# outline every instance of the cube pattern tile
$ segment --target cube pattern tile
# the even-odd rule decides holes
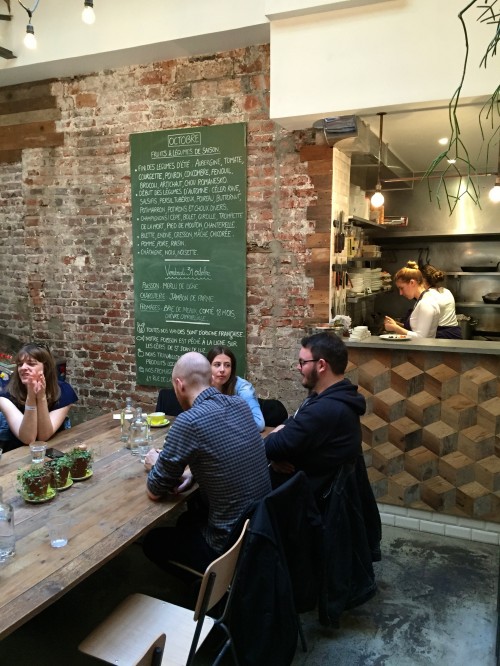
[[[367,412],[362,418],[363,450],[371,483],[377,498],[386,503],[455,515],[500,522],[500,358],[490,355],[415,351],[411,350],[381,350],[349,348],[350,376],[357,377],[361,393],[367,398]]]

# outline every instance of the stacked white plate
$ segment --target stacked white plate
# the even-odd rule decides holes
[[[352,331],[349,339],[352,341],[360,341],[370,337],[371,334],[367,326],[355,326]]]

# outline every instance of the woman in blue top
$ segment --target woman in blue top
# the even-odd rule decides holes
[[[23,346],[14,359],[16,367],[6,388],[0,394],[0,439],[5,450],[16,448],[24,444],[28,445],[36,440],[46,441],[52,437],[58,430],[62,429],[70,408],[78,399],[76,393],[68,383],[58,380],[55,361],[50,352],[45,346],[35,343],[30,343]]]
[[[222,346],[214,346],[207,354],[207,358],[211,364],[212,370],[212,385],[226,395],[237,395],[243,398],[248,404],[250,408],[255,422],[260,432],[265,428],[264,418],[254,388],[250,382],[236,375],[236,358],[231,350]]]

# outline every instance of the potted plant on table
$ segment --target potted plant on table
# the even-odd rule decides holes
[[[24,498],[32,501],[42,499],[48,496],[51,475],[45,465],[32,465],[26,469],[20,470],[17,475],[18,487],[18,491]]]
[[[347,315],[335,315],[331,321],[330,325],[333,327],[333,331],[340,337],[346,337],[349,335],[349,331],[351,324],[351,318]]]
[[[87,476],[92,467],[93,456],[93,452],[86,447],[86,445],[79,445],[70,451],[67,455],[70,462],[70,475],[72,479],[82,479]]]
[[[68,455],[65,455],[50,461],[45,464],[51,475],[50,485],[55,489],[59,490],[65,487],[68,481],[72,461]]]

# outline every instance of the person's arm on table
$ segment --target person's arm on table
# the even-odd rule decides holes
[[[239,376],[236,386],[236,393],[246,401],[249,406],[256,424],[260,432],[264,431],[265,425],[264,418],[253,385]]]
[[[152,465],[147,478],[147,491],[149,498],[155,501],[169,494],[178,494],[188,489],[193,484],[193,478],[188,466],[187,458],[182,455],[181,451],[183,447],[183,438],[177,436],[178,430],[173,427],[168,438],[168,446],[165,446],[159,453],[153,449],[149,451],[146,457],[146,463],[148,466]]]

